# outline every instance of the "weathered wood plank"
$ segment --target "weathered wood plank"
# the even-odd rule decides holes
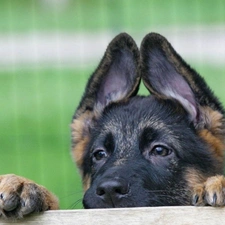
[[[79,210],[64,210],[48,211],[44,213],[37,215],[30,216],[22,220],[16,222],[16,224],[37,225],[57,225],[55,224],[66,225],[74,224],[83,225],[146,225],[150,224],[165,225],[185,225],[194,224],[203,225],[209,224],[211,225],[225,223],[225,208],[201,207],[150,207],[146,208],[136,208],[114,209],[101,209]],[[7,221],[0,220],[0,224],[4,225],[15,224],[15,223]]]

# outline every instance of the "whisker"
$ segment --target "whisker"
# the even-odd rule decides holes
[[[68,194],[63,196],[63,199],[73,196],[77,195],[81,195],[79,194],[83,195],[83,191],[76,191],[78,192],[74,192],[68,193]]]
[[[83,196],[83,191],[76,191],[74,192],[67,193],[59,198],[61,199],[59,200],[66,200],[72,205],[70,205],[67,207],[65,208],[68,209],[75,209],[77,205],[78,205],[82,202]],[[79,205],[79,208],[83,208],[83,207],[82,203],[80,207]],[[74,200],[76,202],[73,202]],[[73,203],[71,204],[72,201]],[[76,200],[77,199],[79,200]]]
[[[71,206],[67,209],[74,209],[78,204],[82,202],[82,199],[78,199],[78,200],[71,204]]]

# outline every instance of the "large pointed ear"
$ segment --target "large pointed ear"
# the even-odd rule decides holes
[[[218,155],[222,151],[225,132],[224,117],[224,110],[221,104],[207,85],[203,78],[184,61],[176,52],[168,41],[160,35],[155,33],[150,33],[143,39],[140,52],[141,56],[140,67],[140,72],[145,85],[150,92],[160,98],[173,98],[180,102],[189,115],[190,119],[194,124],[197,130],[202,132],[202,136],[207,137],[207,141],[212,143],[209,145],[217,145],[214,143],[221,143],[220,147],[215,147],[215,149],[220,148]]]
[[[165,98],[169,97],[178,100],[189,113],[190,117],[194,122],[198,123],[200,114],[200,110],[199,106],[207,106],[213,109],[218,111],[223,114],[224,112],[220,102],[218,100],[207,85],[203,78],[184,61],[176,52],[168,41],[162,36],[158,34],[154,33],[149,33],[143,40],[141,46],[141,63],[140,69],[143,80],[145,85],[152,94]]]
[[[108,47],[99,65],[88,81],[84,94],[73,118],[72,128],[73,148],[74,152],[83,152],[78,150],[78,144],[82,142],[86,137],[88,140],[89,133],[89,129],[93,122],[102,112],[106,106],[113,102],[124,100],[136,94],[139,87],[140,79],[137,72],[137,68],[139,63],[139,51],[135,42],[128,34],[122,33],[114,38]],[[76,162],[80,157],[76,153]],[[83,145],[81,148],[84,149]]]
[[[136,44],[132,38],[126,33],[121,33],[112,40],[107,49],[99,65],[96,70],[92,75],[89,80],[84,94],[76,113],[77,114],[83,113],[87,108],[89,111],[98,110],[102,111],[109,103],[119,101],[123,99],[127,98],[137,93],[139,85],[140,79],[137,73],[137,69],[139,58],[139,51]]]

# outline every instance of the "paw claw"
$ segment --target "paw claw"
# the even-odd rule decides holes
[[[212,206],[216,206],[217,202],[217,194],[215,192],[213,196]]]
[[[225,185],[225,180],[224,176],[212,176],[214,177],[209,177],[205,182],[199,185],[199,183],[194,189],[192,204],[195,205],[210,205],[214,207],[221,206],[225,206],[225,195],[224,191]]]
[[[195,205],[197,205],[199,198],[199,196],[197,195],[195,195],[192,200],[192,204]]]

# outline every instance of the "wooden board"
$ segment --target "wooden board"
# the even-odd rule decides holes
[[[209,224],[212,225],[225,224],[225,208],[201,207],[150,207],[146,208],[140,208],[108,209],[101,209],[79,210],[60,210],[48,211],[44,213],[27,217],[15,223],[17,224],[34,225],[32,224],[41,225],[57,225],[55,224],[66,225],[74,224],[83,225],[146,225],[150,224],[165,225],[190,225],[188,224],[203,225]],[[0,220],[1,225],[8,224],[15,224],[14,222]]]

